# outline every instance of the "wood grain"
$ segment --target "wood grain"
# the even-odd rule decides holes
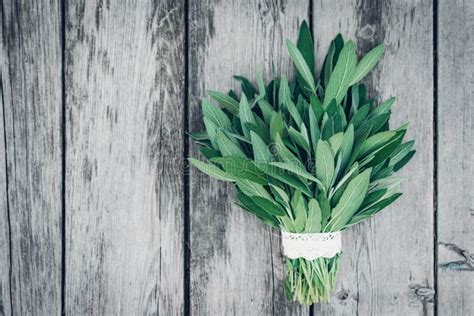
[[[474,27],[474,3],[470,1],[456,1],[439,1],[438,48],[438,158],[438,293],[438,315],[452,314],[455,310],[457,315],[474,315],[474,310],[474,178],[474,162],[472,157],[474,153],[474,107],[472,101],[474,97],[474,45],[472,35]]]
[[[1,80],[0,93],[1,100],[0,117],[0,253],[2,254],[0,257],[0,315],[11,315],[10,280],[11,271],[10,254],[10,224],[7,193],[8,192],[7,179],[5,135],[4,121],[3,86],[3,80]],[[2,36],[0,38],[1,42],[0,43],[2,50],[2,65],[5,60],[3,49],[4,49]]]
[[[286,302],[283,293],[284,263],[281,253],[279,232],[270,230],[253,217],[233,204],[235,197],[234,189],[229,185],[213,180],[192,168],[190,172],[190,220],[191,256],[190,260],[191,312],[197,315],[265,315],[274,314],[307,315],[307,308]],[[190,129],[195,130],[203,129],[200,101],[209,89],[225,91],[238,86],[232,75],[241,74],[254,80],[257,66],[263,66],[263,71],[267,79],[273,62],[277,71],[286,74],[293,72],[284,43],[284,38],[296,39],[297,30],[303,18],[307,18],[309,3],[305,1],[244,1],[230,2],[208,1],[191,1],[189,13],[190,17],[190,65]],[[190,155],[197,157],[197,148],[192,146]]]
[[[374,218],[350,229],[344,235],[344,251],[337,288],[330,303],[315,306],[315,315],[408,315],[433,314],[434,279],[433,272],[433,110],[433,42],[432,5],[430,1],[397,2],[359,1],[344,1],[346,2],[315,1],[313,8],[313,25],[320,65],[332,38],[339,32],[356,42],[359,52],[364,53],[383,40],[386,47],[385,55],[373,74],[366,79],[371,93],[377,92],[383,100],[392,95],[397,97],[391,120],[392,127],[407,121],[411,123],[408,138],[415,138],[417,155],[400,174],[411,178],[402,185],[403,196],[398,202]]]
[[[2,34],[1,67],[4,134],[1,142],[5,141],[0,158],[2,168],[6,168],[6,173],[1,172],[1,237],[2,258],[1,263],[1,304],[5,314],[23,314],[58,315],[61,310],[61,175],[62,171],[61,164],[62,151],[61,132],[62,103],[61,94],[61,18],[59,1],[2,1]],[[5,237],[10,226],[11,244],[8,246]],[[9,247],[12,253],[2,251]],[[11,303],[7,301],[11,290]],[[10,278],[11,289],[6,282]]]
[[[175,315],[183,313],[183,173],[182,169],[184,92],[184,1],[134,1],[126,2],[106,1],[70,1],[67,6],[66,49],[67,148],[66,155],[66,314],[121,314],[125,315],[146,314]]]

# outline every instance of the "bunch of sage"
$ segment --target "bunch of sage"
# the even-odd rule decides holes
[[[368,98],[365,85],[359,82],[374,68],[384,51],[383,44],[374,48],[358,61],[355,44],[351,41],[345,41],[340,34],[333,40],[319,72],[317,72],[312,38],[307,22],[302,23],[296,45],[287,40],[288,51],[296,69],[296,77],[290,81],[286,76],[275,77],[265,84],[261,74],[257,74],[256,86],[243,76],[234,76],[241,84],[241,96],[232,90],[227,93],[208,91],[209,95],[218,105],[206,99],[202,101],[205,131],[188,133],[199,145],[200,152],[210,163],[190,158],[191,163],[201,171],[217,179],[234,183],[237,191],[237,204],[243,209],[253,214],[264,223],[289,233],[314,233],[337,232],[369,218],[399,198],[398,186],[402,179],[393,175],[414,156],[413,141],[403,142],[408,125],[392,129],[388,128],[394,97],[380,103],[374,98]],[[335,284],[340,254],[331,258],[303,259],[288,259],[285,286],[288,298],[307,304],[328,300]]]

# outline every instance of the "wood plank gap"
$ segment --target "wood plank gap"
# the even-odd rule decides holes
[[[189,116],[189,39],[189,0],[184,0],[184,102],[183,125],[183,184],[184,212],[183,216],[184,226],[184,234],[183,239],[184,243],[183,247],[184,263],[184,276],[183,280],[184,302],[184,315],[186,316],[191,315],[190,288],[190,256],[191,252],[190,247],[190,200],[189,187],[190,183],[189,176],[189,165],[188,161],[189,153],[189,139],[186,133],[189,129],[189,124],[188,120]]]
[[[7,145],[6,132],[5,109],[5,105],[3,89],[3,79],[4,78],[0,77],[0,90],[2,102],[2,108],[3,128],[4,144],[5,162],[4,166],[5,170],[5,187],[6,203],[7,223],[8,233],[8,237],[9,261],[9,283],[10,311],[12,315],[14,314],[13,310],[12,289],[12,235],[11,230],[10,207],[9,198],[8,194],[9,190],[8,174],[7,161]],[[2,14],[2,23],[4,23],[4,19],[3,0],[0,5]],[[4,24],[2,29],[4,30]]]
[[[0,89],[2,105],[3,132],[4,149],[5,165],[4,163],[5,173],[5,190],[6,202],[7,224],[8,231],[9,267],[8,277],[9,279],[9,296],[10,312],[13,316],[14,312],[13,310],[12,287],[12,236],[11,229],[10,206],[8,193],[9,191],[8,173],[7,154],[6,119],[5,118],[5,104],[3,86],[3,75],[0,75]],[[5,17],[4,4],[1,0],[0,6],[2,21],[2,32],[1,36],[4,37],[4,33],[6,28],[5,23]]]
[[[62,0],[60,4],[61,16],[61,32],[60,36],[61,48],[61,101],[62,105],[61,122],[61,149],[62,153],[61,162],[61,235],[61,314],[65,316],[66,274],[66,87],[65,83],[66,73],[66,58],[65,54],[66,44],[66,8],[67,2]]]
[[[315,46],[315,40],[313,26],[313,1],[315,0],[309,0],[308,3],[308,17],[309,21],[308,22],[311,35],[313,39],[313,50],[315,50],[314,44]],[[315,311],[315,304],[311,304],[309,307],[308,311],[309,315],[310,316],[314,315]]]
[[[434,298],[434,316],[438,315],[438,0],[434,0],[433,5],[433,226],[433,244],[434,242],[433,251],[433,276]]]

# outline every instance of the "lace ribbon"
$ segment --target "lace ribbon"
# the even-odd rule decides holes
[[[320,257],[329,258],[333,257],[342,250],[341,241],[341,232],[321,233],[291,233],[282,231],[282,236],[283,252],[285,256],[292,259],[301,258],[309,260],[313,260]]]

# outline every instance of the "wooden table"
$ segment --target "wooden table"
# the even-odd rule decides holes
[[[113,1],[3,0],[1,8],[0,209],[0,315],[118,314],[266,315],[474,315],[474,40],[474,0],[337,1],[325,0],[223,1],[211,0]],[[404,196],[394,205],[375,218],[348,230],[344,237],[344,257],[336,291],[330,303],[309,308],[286,302],[283,295],[284,262],[278,232],[265,227],[233,204],[234,190],[229,186],[208,178],[195,169],[185,172],[184,158],[199,154],[184,132],[202,128],[200,101],[208,89],[226,89],[237,85],[231,76],[239,73],[253,78],[258,65],[268,77],[274,64],[278,73],[293,74],[283,38],[295,39],[301,20],[308,19],[315,35],[318,66],[331,40],[339,32],[356,41],[361,54],[383,41],[387,52],[373,74],[366,79],[371,91],[383,97],[397,96],[392,123],[411,122],[410,136],[416,140],[417,155],[401,174],[411,178],[402,185]]]

